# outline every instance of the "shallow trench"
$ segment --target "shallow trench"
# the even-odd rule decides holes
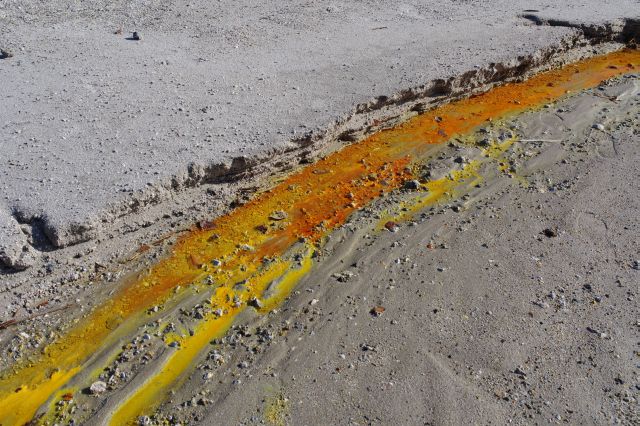
[[[374,123],[378,132],[324,157],[291,175],[245,204],[210,222],[204,222],[180,238],[165,258],[125,279],[118,289],[46,344],[40,352],[35,352],[3,371],[0,387],[0,424],[19,424],[35,419],[40,422],[89,417],[96,408],[101,414],[92,421],[126,424],[150,412],[193,368],[213,339],[220,338],[243,311],[252,310],[265,314],[281,305],[301,278],[312,268],[329,236],[346,222],[353,213],[366,207],[375,200],[398,191],[410,191],[418,194],[417,201],[402,213],[381,221],[379,232],[394,231],[398,224],[425,207],[454,196],[480,180],[482,161],[462,157],[454,170],[437,171],[428,165],[448,140],[470,145],[469,149],[480,147],[488,158],[499,155],[515,135],[505,134],[499,142],[468,139],[480,126],[559,100],[572,93],[595,86],[609,78],[637,71],[640,62],[638,50],[623,50],[577,62],[560,69],[539,74],[525,81],[498,86],[487,92],[451,102],[432,109],[420,104],[414,105],[411,112],[388,121]],[[96,399],[87,395],[89,385],[105,374],[131,347],[131,338],[137,343],[150,340],[145,367]],[[70,413],[71,401],[91,400],[92,409],[82,414]],[[150,246],[141,246],[140,253],[147,251]]]

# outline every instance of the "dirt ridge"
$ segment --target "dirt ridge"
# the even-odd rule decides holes
[[[491,63],[484,67],[471,70],[449,79],[436,79],[422,85],[387,95],[379,96],[355,106],[347,115],[331,123],[327,128],[292,139],[290,148],[273,149],[255,157],[247,156],[234,157],[229,163],[188,163],[182,172],[115,201],[101,213],[82,222],[58,224],[45,214],[16,210],[11,212],[17,224],[30,226],[32,231],[44,236],[52,250],[93,240],[106,233],[118,233],[118,222],[132,218],[139,212],[153,206],[161,205],[182,192],[208,185],[221,186],[238,182],[255,182],[290,170],[378,130],[399,117],[413,111],[424,111],[440,104],[488,90],[495,85],[523,79],[530,75],[598,54],[621,48],[637,38],[640,27],[635,19],[618,20],[602,25],[573,24],[569,22],[539,19],[529,14],[522,17],[541,25],[560,25],[575,28],[577,32],[556,44],[529,55],[521,56],[502,63]],[[25,238],[20,241],[10,241],[8,245],[22,246],[21,250],[31,253],[38,248]],[[223,190],[223,204],[231,202],[238,195],[235,191]],[[3,258],[6,267],[13,268],[19,263],[9,255]],[[18,269],[26,269],[36,259],[35,253],[27,263],[21,262]]]

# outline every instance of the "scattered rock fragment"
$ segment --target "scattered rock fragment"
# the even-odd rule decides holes
[[[385,308],[382,306],[374,306],[370,311],[371,315],[375,316],[373,317],[378,317],[382,315],[385,311]]]
[[[604,339],[608,338],[609,337],[607,333],[601,331],[594,328],[590,326],[589,326],[585,329],[590,333],[598,335],[599,338]]]
[[[372,352],[376,351],[376,348],[373,346],[368,344],[363,343],[360,347],[363,352],[372,351]]]
[[[331,274],[333,275],[331,276],[336,279],[340,282],[346,282],[355,275],[353,272],[349,271],[343,271],[345,272]]]
[[[385,223],[384,226],[388,231],[392,232],[396,232],[399,230],[399,226],[396,222],[392,221],[389,221]]]
[[[132,35],[131,39],[135,41],[141,41],[142,39],[142,37],[138,32],[134,31]]]
[[[543,309],[546,309],[550,307],[551,306],[547,303],[543,301],[534,301],[533,304]]]
[[[286,219],[288,217],[287,213],[281,210],[279,211],[275,211],[270,214],[269,217],[270,220],[279,221]]]
[[[403,188],[406,190],[416,190],[420,189],[421,184],[420,183],[418,180],[409,180],[404,183]]]
[[[597,123],[593,125],[592,128],[602,131],[606,130],[604,125],[600,123]]]
[[[7,49],[0,49],[0,59],[7,59],[13,57],[13,52]]]
[[[477,145],[484,148],[488,147],[491,145],[491,141],[487,138],[483,138],[483,139],[478,140]]]
[[[557,237],[558,235],[558,230],[555,226],[554,228],[547,228],[542,231],[542,234],[549,238]]]
[[[101,381],[97,381],[93,383],[92,383],[89,388],[89,392],[93,395],[98,395],[104,393],[107,389],[107,385],[105,382]]]

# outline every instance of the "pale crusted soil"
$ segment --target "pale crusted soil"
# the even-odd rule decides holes
[[[311,158],[344,130],[357,129],[373,116],[410,108],[410,101],[418,97],[436,101],[592,53],[592,44],[632,37],[638,12],[635,0],[594,0],[579,2],[533,1],[383,1],[336,2],[220,1],[96,1],[73,4],[63,1],[5,1],[0,7],[0,48],[13,54],[0,60],[0,74],[5,102],[0,104],[0,210],[0,263],[11,269],[44,268],[53,249],[90,241],[77,251],[85,251],[114,236],[125,245],[125,233],[154,223],[173,211],[173,198],[190,199],[183,193],[196,186],[292,168],[299,160]],[[143,35],[140,41],[129,40],[133,30]],[[161,214],[149,206],[163,204]],[[22,275],[37,278],[38,271]]]

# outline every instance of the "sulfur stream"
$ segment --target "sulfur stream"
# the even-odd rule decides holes
[[[416,116],[394,128],[378,132],[359,142],[348,146],[291,175],[272,189],[258,195],[250,202],[182,237],[167,256],[151,268],[123,282],[119,290],[41,352],[3,372],[0,378],[0,425],[19,425],[34,420],[46,422],[49,408],[66,393],[78,392],[89,385],[87,370],[99,369],[121,343],[146,321],[146,311],[153,306],[166,304],[194,286],[208,289],[213,310],[202,319],[192,333],[176,338],[177,344],[152,374],[130,391],[111,412],[107,422],[119,425],[133,422],[141,415],[150,413],[190,370],[210,341],[222,335],[244,309],[252,309],[267,312],[281,304],[302,276],[312,268],[314,251],[334,229],[344,224],[351,214],[384,194],[400,188],[407,180],[414,179],[414,165],[424,159],[433,145],[470,133],[488,121],[500,119],[554,102],[568,95],[597,85],[607,79],[639,70],[640,50],[623,50],[572,64],[560,69],[539,74],[526,81],[499,86],[486,93],[450,103]],[[474,171],[471,163],[466,171],[422,185],[427,193],[419,207],[436,202],[460,182],[473,177]]]

